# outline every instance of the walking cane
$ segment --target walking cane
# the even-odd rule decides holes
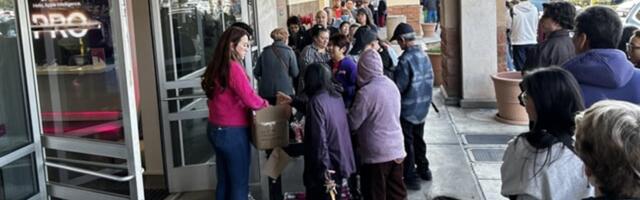
[[[439,110],[435,104],[436,103],[431,102],[431,104],[433,108],[436,113],[439,113]]]

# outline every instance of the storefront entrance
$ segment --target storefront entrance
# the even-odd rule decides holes
[[[216,185],[215,162],[215,154],[207,138],[207,121],[208,115],[207,100],[200,86],[201,77],[208,63],[211,59],[219,38],[224,30],[235,22],[245,22],[252,25],[257,33],[254,17],[254,0],[234,1],[218,0],[196,1],[168,0],[151,0],[151,7],[157,75],[165,167],[165,174],[169,191],[175,193],[191,191],[214,190]],[[253,193],[260,189],[260,180],[257,153],[253,152],[251,184]],[[251,73],[252,56],[257,56],[257,42],[254,35],[251,55],[246,56],[247,71]]]

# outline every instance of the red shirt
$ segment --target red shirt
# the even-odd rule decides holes
[[[335,8],[335,6],[333,10],[335,14],[335,18],[340,18],[342,15],[342,8],[340,7]]]
[[[228,82],[228,87],[222,91],[219,87],[213,94],[211,99],[208,100],[209,116],[209,122],[215,125],[224,126],[237,126],[241,127],[250,125],[250,110],[258,110],[269,106],[268,102],[257,95],[250,85],[249,80],[240,63],[236,61],[231,61]]]

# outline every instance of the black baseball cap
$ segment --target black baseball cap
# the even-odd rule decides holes
[[[377,33],[370,28],[366,26],[363,26],[358,28],[355,34],[354,33],[355,42],[351,51],[350,50],[350,54],[355,55],[353,54],[358,54],[363,50],[365,46],[379,39]]]
[[[415,31],[414,30],[409,24],[405,23],[400,23],[395,29],[392,38],[389,40],[391,41],[399,39],[404,35],[412,33],[415,35]]]

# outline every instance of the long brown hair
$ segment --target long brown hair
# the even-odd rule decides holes
[[[229,27],[222,35],[217,45],[213,56],[207,67],[205,72],[202,77],[201,86],[208,98],[211,99],[215,90],[219,88],[223,90],[227,88],[229,79],[230,65],[231,60],[237,60],[239,59],[233,49],[232,43],[237,45],[242,37],[249,36],[248,32],[238,27]]]

